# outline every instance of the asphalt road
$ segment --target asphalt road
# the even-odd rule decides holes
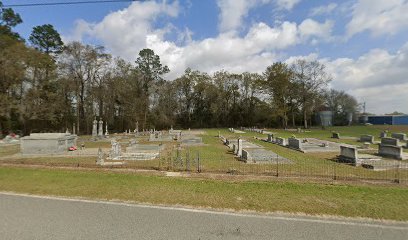
[[[148,239],[283,239],[339,239],[343,240],[350,239],[390,239],[394,240],[403,239],[408,240],[408,224],[400,223],[381,223],[376,221],[336,220],[332,219],[282,215],[252,215],[216,212],[178,208],[159,207],[118,203],[40,197],[0,193],[0,239],[4,240],[9,239],[39,239],[43,240],[51,239]]]

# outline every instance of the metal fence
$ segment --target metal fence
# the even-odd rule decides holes
[[[354,181],[388,182],[404,184],[408,184],[408,174],[407,163],[400,161],[397,164],[396,161],[379,161],[372,165],[364,164],[360,166],[339,162],[336,158],[309,162],[308,160],[300,161],[294,161],[290,163],[282,163],[277,157],[273,157],[266,159],[260,163],[245,163],[231,153],[229,155],[217,153],[209,153],[198,150],[182,149],[175,149],[160,157],[158,169],[164,171],[180,171],[204,173],[213,173],[239,175],[252,175],[307,179],[318,179],[331,181],[335,180]]]

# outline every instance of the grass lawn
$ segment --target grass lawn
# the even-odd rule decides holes
[[[398,187],[337,185],[256,181],[209,180],[165,177],[101,172],[59,170],[53,169],[35,169],[0,167],[0,191],[11,191],[21,193],[75,197],[83,197],[91,199],[119,200],[146,203],[172,205],[184,205],[198,207],[266,212],[280,211],[292,213],[303,213],[315,215],[325,214],[352,217],[365,217],[377,219],[408,220],[408,188]]]

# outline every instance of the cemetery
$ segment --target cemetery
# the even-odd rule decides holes
[[[352,175],[358,176],[361,171],[368,171],[370,178],[378,179],[393,175],[386,172],[399,170],[400,177],[408,176],[408,150],[404,131],[389,131],[382,128],[358,127],[345,127],[341,128],[329,127],[325,130],[314,128],[304,131],[289,131],[281,129],[243,128],[190,130],[186,129],[174,129],[126,130],[122,132],[108,132],[107,123],[99,119],[94,119],[92,136],[77,136],[68,132],[62,133],[33,133],[28,136],[14,139],[14,145],[19,149],[13,148],[8,155],[0,155],[0,161],[7,163],[36,164],[68,165],[90,167],[160,169],[176,171],[188,171],[213,172],[228,173],[232,168],[236,174],[269,174],[282,176],[287,175],[300,174],[304,171],[311,175],[332,177],[334,170],[337,180]],[[379,136],[378,142],[374,140],[374,136]],[[5,147],[10,145],[4,143],[0,143]]]

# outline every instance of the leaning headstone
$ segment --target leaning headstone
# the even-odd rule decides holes
[[[393,138],[382,138],[381,141],[381,145],[399,146],[399,139]]]
[[[360,138],[360,142],[368,142],[372,144],[374,143],[374,136],[370,135],[361,135]]]
[[[407,139],[407,134],[403,133],[392,133],[391,136],[393,138],[400,139],[398,140],[406,141]]]
[[[354,147],[344,146],[340,146],[340,154],[339,158],[341,161],[351,163],[356,166],[361,164],[358,157],[358,152],[356,148]]]

